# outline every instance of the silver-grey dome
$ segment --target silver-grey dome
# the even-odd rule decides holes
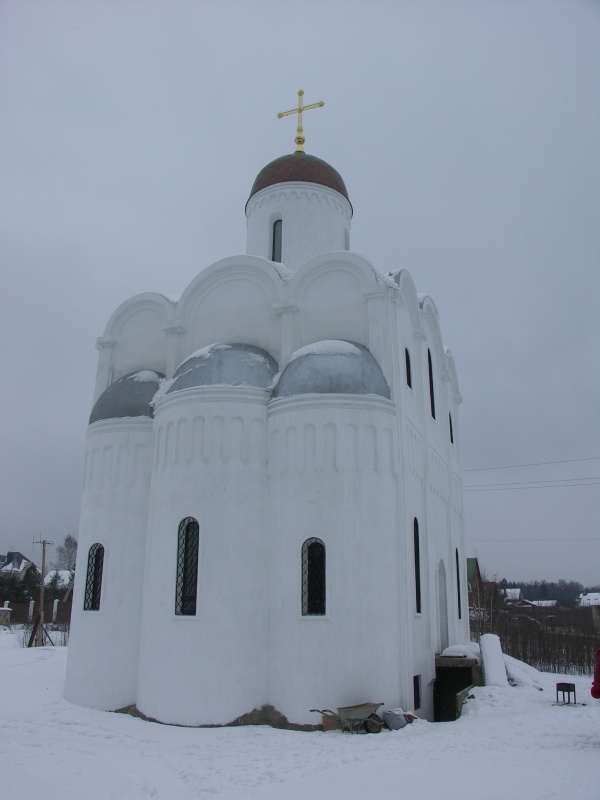
[[[280,378],[273,391],[273,398],[283,397],[311,393],[341,393],[367,395],[377,395],[390,399],[389,387],[376,360],[367,348],[359,344],[337,340],[313,343],[297,351],[283,371]]]
[[[168,394],[189,388],[222,385],[234,387],[249,387],[266,389],[270,387],[278,370],[278,365],[271,355],[261,348],[251,345],[238,343],[232,344],[216,343],[195,352],[184,361],[174,373],[174,381],[166,394]]]
[[[159,386],[159,381],[165,376],[160,373],[150,370],[141,370],[122,377],[109,386],[100,396],[93,407],[89,420],[89,424],[102,420],[127,417],[153,417],[153,409],[150,403]]]

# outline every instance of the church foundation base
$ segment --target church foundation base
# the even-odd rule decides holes
[[[323,730],[323,725],[299,724],[290,722],[287,718],[271,705],[264,705],[240,716],[228,723],[216,724],[182,725],[178,723],[165,722],[146,715],[138,709],[136,705],[130,705],[116,710],[112,713],[126,714],[153,723],[171,725],[178,727],[211,728],[265,725],[278,729],[310,732]]]

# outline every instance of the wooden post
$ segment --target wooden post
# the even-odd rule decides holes
[[[42,647],[44,643],[44,592],[45,566],[46,546],[54,543],[46,540],[41,540],[42,550],[42,564],[41,571],[40,594],[39,602],[40,606],[39,613],[39,626],[37,632],[37,646]]]

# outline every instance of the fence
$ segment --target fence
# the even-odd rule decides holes
[[[587,675],[593,673],[596,649],[600,646],[600,628],[597,610],[592,608],[564,609],[529,609],[506,606],[498,608],[492,615],[487,609],[471,609],[471,639],[477,642],[481,633],[491,632],[499,635],[503,652],[543,671],[554,673]]]
[[[70,596],[67,601],[57,601],[56,615],[54,612],[54,601],[49,601],[44,603],[44,624],[49,625],[53,623],[64,626],[70,623],[72,600]],[[11,613],[10,618],[11,624],[26,624],[35,620],[39,612],[39,602],[32,601],[25,603],[17,603],[11,604]]]

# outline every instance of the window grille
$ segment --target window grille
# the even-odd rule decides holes
[[[177,559],[175,615],[196,615],[199,544],[199,523],[193,518],[189,517],[180,522],[178,534],[178,550]]]
[[[100,543],[96,543],[91,546],[89,551],[84,598],[84,610],[99,610],[100,606],[101,591],[103,568],[104,548]]]
[[[326,561],[324,544],[319,538],[310,538],[303,543],[302,550],[302,615],[325,615],[326,611]]]
[[[457,548],[455,552],[456,560],[456,570],[457,592],[458,614],[459,621],[462,618],[461,590],[460,580],[460,576],[459,553]]]
[[[408,387],[412,389],[412,384],[411,363],[410,354],[407,348],[405,348],[405,355],[406,377],[406,382]]]
[[[429,384],[430,402],[431,416],[435,419],[436,416],[435,411],[434,382],[433,384],[433,370],[431,354],[430,350],[428,350],[428,362]]]
[[[282,219],[274,221],[273,226],[272,256],[271,260],[275,262],[281,262],[282,258]]]
[[[415,590],[416,613],[421,613],[422,608],[421,597],[421,582],[420,559],[420,553],[419,530],[418,520],[415,517],[413,525],[414,555]]]

